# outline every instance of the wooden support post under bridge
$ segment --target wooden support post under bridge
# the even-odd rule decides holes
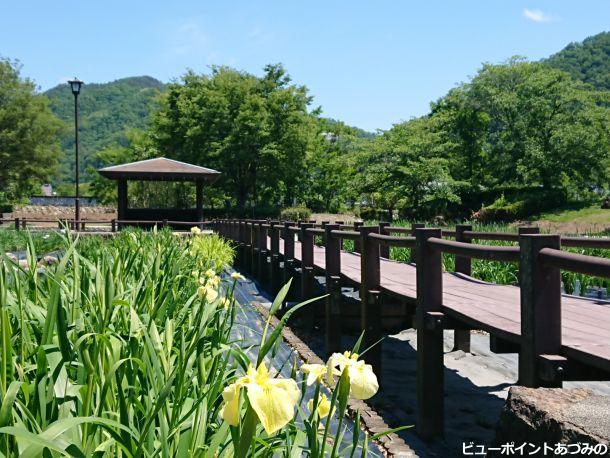
[[[442,287],[442,256],[441,252],[431,247],[426,241],[432,237],[441,238],[441,229],[416,229],[417,305],[416,315],[417,327],[417,419],[416,426],[418,434],[426,440],[443,435],[444,423],[444,363],[443,340]]]
[[[325,305],[325,348],[328,355],[341,351],[341,305],[342,299],[340,271],[341,271],[340,255],[341,247],[341,239],[332,236],[331,231],[340,229],[338,224],[327,224],[325,227],[325,237],[326,243],[325,248],[326,284],[326,293],[328,294]]]
[[[362,345],[362,350],[367,349],[373,345],[376,345],[367,352],[367,359],[378,374],[381,369],[381,353],[382,343],[378,341],[382,338],[381,317],[380,268],[379,244],[367,236],[372,233],[379,233],[379,226],[361,226],[359,229],[360,233],[361,259],[361,280],[360,289],[361,311],[361,329],[364,333]]]

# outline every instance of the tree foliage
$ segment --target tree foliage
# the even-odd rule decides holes
[[[308,148],[315,133],[315,120],[308,110],[311,100],[306,87],[294,85],[281,65],[267,65],[261,77],[225,67],[213,67],[211,73],[199,75],[189,71],[179,82],[170,85],[162,100],[162,106],[153,119],[152,137],[158,149],[175,159],[217,169],[223,173],[215,186],[224,199],[235,204],[242,214],[249,205],[275,208],[292,203],[297,194],[299,184],[305,175],[305,164]]]
[[[36,87],[31,80],[21,77],[18,63],[0,58],[0,201],[13,201],[22,197],[35,190],[35,186],[49,181],[54,174],[60,152],[57,138],[63,124],[50,112],[47,99],[36,92]]]
[[[451,90],[432,104],[429,114],[397,124],[385,132],[370,133],[321,116],[321,109],[312,109],[312,99],[306,87],[293,84],[281,65],[267,65],[261,77],[226,67],[214,67],[209,74],[186,73],[180,80],[167,86],[150,129],[138,139],[125,140],[122,147],[106,149],[92,161],[101,165],[162,155],[220,170],[223,174],[214,186],[206,187],[206,206],[249,213],[252,207],[260,214],[279,214],[281,208],[300,204],[319,212],[360,211],[363,216],[425,219],[441,215],[466,219],[486,206],[491,209],[484,214],[524,216],[565,204],[567,200],[585,201],[608,192],[610,169],[610,91],[606,90],[608,60],[608,34],[601,34],[578,45],[572,45],[544,62],[529,62],[515,57],[502,64],[483,64],[474,77]],[[143,202],[162,198],[164,193],[137,188]],[[185,202],[192,197],[189,190],[168,188],[170,194],[178,195]],[[92,189],[102,191],[105,185],[97,180]],[[115,189],[107,189],[109,197]]]
[[[319,110],[310,110],[311,99],[306,88],[292,84],[282,66],[268,65],[261,77],[224,67],[214,67],[209,75],[186,74],[181,81],[170,84],[153,119],[152,129],[123,148],[108,148],[95,159],[102,164],[144,159],[165,153],[175,159],[219,169],[223,173],[217,185],[205,189],[207,206],[237,208],[243,213],[256,206],[258,213],[277,214],[281,208],[302,203],[315,211],[359,210],[364,216],[427,219],[440,215],[463,218],[496,201],[493,211],[486,214],[522,216],[565,203],[567,198],[583,200],[608,188],[610,137],[609,91],[599,91],[560,70],[514,58],[503,64],[484,64],[472,80],[459,85],[431,105],[430,114],[398,124],[387,131],[371,135],[337,121],[319,117]],[[164,192],[133,187],[143,203],[168,198]],[[92,188],[98,195],[113,196],[114,190],[97,179]],[[191,190],[166,187],[169,194],[179,196],[183,203],[192,198]],[[532,205],[536,195],[545,196],[541,205]]]

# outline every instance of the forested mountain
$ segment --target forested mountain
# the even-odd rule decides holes
[[[80,113],[81,152],[81,168],[84,172],[88,166],[97,166],[94,157],[100,151],[110,146],[127,144],[126,130],[135,129],[145,129],[156,97],[165,85],[151,76],[127,77],[105,84],[85,84],[79,97]],[[65,153],[61,165],[62,181],[72,181],[74,157],[74,135],[72,125],[74,117],[74,100],[68,84],[61,84],[44,93],[50,100],[51,110],[68,125],[61,139],[62,148]]]
[[[599,89],[610,90],[610,32],[603,32],[596,35],[586,38],[583,42],[571,43],[562,50],[549,58],[545,61],[554,67],[567,72],[573,77],[590,84]]]

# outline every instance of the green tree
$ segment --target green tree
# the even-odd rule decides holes
[[[357,176],[353,183],[359,194],[359,201],[366,207],[384,209],[390,216],[397,212],[401,216],[419,219],[434,216],[442,212],[450,202],[458,202],[457,185],[449,173],[449,161],[441,157],[445,151],[438,117],[426,116],[396,125],[388,131],[364,145],[357,160]]]
[[[316,134],[312,140],[306,162],[306,174],[299,191],[299,199],[314,211],[338,212],[342,210],[350,199],[355,171],[354,157],[368,137],[364,132],[340,122],[323,118],[318,118]]]
[[[58,160],[60,153],[58,135],[62,128],[62,124],[50,111],[47,99],[36,92],[35,84],[31,80],[21,77],[18,63],[5,59],[0,59],[0,189],[4,195],[4,200],[13,201],[26,195],[38,185],[49,181],[56,172]]]
[[[259,206],[275,208],[290,203],[297,196],[298,184],[305,174],[305,162],[308,149],[315,131],[315,120],[308,110],[311,100],[306,87],[293,85],[281,65],[267,65],[262,77],[224,67],[213,67],[210,75],[198,75],[190,71],[178,82],[170,85],[161,102],[162,106],[153,118],[152,136],[158,149],[173,158],[217,169],[223,172],[215,186],[237,205],[240,212],[244,213],[248,203]]]
[[[445,155],[449,160],[449,164],[452,176],[456,179],[468,181],[472,187],[484,180],[486,168],[484,148],[490,121],[490,115],[482,110],[479,101],[471,95],[472,85],[463,84],[451,90],[447,95],[432,105],[432,115],[437,121],[438,129],[442,138]]]
[[[568,181],[577,186],[600,184],[599,165],[608,153],[607,109],[600,104],[609,94],[592,90],[580,82],[574,80],[566,73],[559,70],[551,70],[542,64],[512,60],[506,65],[485,65],[471,83],[471,96],[489,117],[486,144],[486,163],[492,170],[494,183],[513,183],[527,185],[540,185],[546,188],[564,186]]]
[[[135,130],[129,130],[126,134],[127,142],[127,146],[111,146],[100,151],[93,158],[95,163],[99,164],[100,168],[122,164],[147,159],[154,158],[157,153],[146,133]],[[116,181],[105,178],[98,174],[96,168],[90,165],[87,171],[92,178],[89,188],[90,193],[104,204],[110,204],[115,205],[117,201],[117,186]],[[130,193],[135,192],[131,188]]]

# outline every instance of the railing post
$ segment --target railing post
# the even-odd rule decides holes
[[[246,271],[252,273],[252,259],[254,259],[254,246],[252,242],[254,233],[254,223],[250,220],[246,219],[244,222],[246,233],[246,243],[245,248],[244,267]]]
[[[386,245],[379,245],[379,252],[381,257],[386,259],[390,259],[390,254],[391,250],[390,246]],[[386,235],[390,235],[390,233],[385,229],[391,225],[391,223],[389,222],[380,222],[378,223],[379,227],[379,233],[382,234]]]
[[[268,222],[264,221],[259,221],[257,226],[258,234],[258,248],[257,269],[260,281],[262,285],[265,285],[268,278],[269,278],[268,263],[268,252],[267,233],[267,229],[262,226]]]
[[[257,221],[251,220],[250,226],[251,230],[251,257],[249,261],[250,263],[250,271],[255,279],[258,274],[257,268],[258,266],[258,258],[259,244],[258,240],[259,234]]]
[[[280,271],[279,249],[280,229],[278,222],[271,222],[270,237],[270,259],[271,263],[270,268],[270,286],[272,294],[276,295],[281,286]]]
[[[455,272],[461,273],[470,276],[471,274],[471,258],[467,257],[459,256],[455,256]],[[458,242],[467,243],[471,243],[471,238],[468,237],[463,233],[467,231],[472,231],[472,225],[466,224],[460,224],[455,226],[456,234],[455,240]]]
[[[116,219],[112,219],[111,222],[111,232],[116,232]]]
[[[539,234],[540,232],[540,228],[535,226],[522,226],[518,227],[518,235],[535,234]]]
[[[237,264],[240,270],[244,270],[245,246],[245,236],[244,223],[242,220],[238,220],[237,223]]]
[[[416,230],[418,229],[425,228],[425,224],[423,223],[412,223],[411,228],[411,236],[415,237],[416,235]],[[410,252],[410,258],[409,262],[414,263],[416,262],[416,249],[411,249]]]
[[[419,435],[426,440],[434,437],[443,435],[444,423],[444,364],[443,341],[442,286],[442,253],[429,245],[428,239],[432,237],[441,238],[441,230],[432,228],[415,229],[416,237],[416,261],[417,307],[416,314],[417,330],[417,430]]]
[[[471,348],[471,338],[470,329],[454,329],[454,344],[453,351],[460,350],[466,353],[469,353]],[[455,272],[470,276],[471,276],[471,257],[455,256]],[[471,243],[471,239],[463,233],[467,231],[472,231],[472,225],[466,224],[456,225],[456,241],[466,243]]]
[[[340,229],[338,224],[327,224],[325,227],[325,259],[326,281],[326,293],[328,294],[325,305],[325,348],[328,355],[341,350],[341,298],[342,300],[340,269],[341,271],[340,257],[341,243],[340,239],[332,236],[331,231]]]
[[[19,231],[21,227],[20,224],[20,220],[17,216],[17,218],[15,218],[14,222],[15,226],[15,230]]]
[[[357,253],[361,253],[361,243],[360,239],[356,239],[353,243],[354,243],[354,252]],[[359,231],[361,227],[365,224],[361,221],[357,221],[353,223],[354,229],[354,231]]]
[[[379,233],[379,226],[363,226],[359,227],[360,235],[361,257],[361,287],[360,291],[361,309],[361,329],[364,333],[362,347],[365,349],[376,343],[376,345],[367,352],[367,360],[379,374],[381,369],[382,343],[378,341],[382,338],[381,315],[382,309],[380,286],[380,267],[379,246],[378,242],[368,237],[369,233]]]
[[[519,383],[529,387],[552,386],[561,387],[561,379],[550,382],[545,382],[541,379],[540,362],[541,355],[559,355],[562,343],[561,326],[561,276],[559,268],[543,264],[540,260],[539,253],[542,248],[549,248],[560,249],[560,235],[536,235],[524,234],[519,237],[520,251],[520,267],[519,271],[520,281],[521,313],[521,349],[519,359]]]
[[[341,230],[341,226],[344,225],[344,221],[335,221],[335,223],[334,224],[339,226],[338,229]],[[343,238],[339,239],[340,249],[342,250],[343,248]]]
[[[325,235],[321,235],[323,236],[314,236],[314,244],[318,245],[319,246],[325,246]],[[322,230],[323,229],[327,226],[326,225],[330,224],[330,221],[321,221],[320,225]],[[317,244],[316,241],[317,238],[321,238],[321,244]]]
[[[284,222],[283,226],[283,259],[284,263],[283,282],[285,284],[293,277],[294,271],[294,256],[295,246],[294,239],[295,237],[293,232],[289,229],[293,223],[289,222]],[[289,297],[294,297],[294,286],[288,294]]]
[[[308,228],[314,227],[313,223],[303,223],[300,225],[301,243],[301,300],[307,300],[313,296],[314,254],[314,234],[307,232]]]
[[[27,228],[27,220],[25,217],[21,220],[22,228],[22,229],[26,230]]]

